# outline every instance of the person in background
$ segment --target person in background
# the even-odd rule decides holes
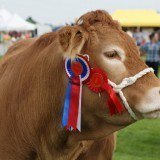
[[[157,31],[158,37],[158,44],[160,47],[160,30]]]
[[[150,38],[150,42],[146,43],[139,48],[146,53],[146,63],[148,66],[153,68],[156,76],[158,77],[158,70],[160,58],[160,45],[158,43],[158,35],[157,33],[153,33],[148,37]]]
[[[144,35],[141,28],[134,28],[133,33],[133,37],[135,40],[138,46],[141,46],[142,42],[143,44],[144,39]]]

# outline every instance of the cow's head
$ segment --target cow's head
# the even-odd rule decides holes
[[[107,74],[110,80],[118,84],[125,78],[128,77],[133,76],[147,67],[145,63],[141,60],[139,51],[133,39],[123,32],[118,23],[112,19],[110,15],[104,11],[99,10],[94,12],[90,12],[84,15],[80,18],[75,26],[62,28],[59,32],[59,40],[66,57],[73,57],[77,54],[88,54],[90,57],[90,62],[92,67],[97,66],[106,71]],[[126,110],[121,114],[110,117],[106,104],[107,95],[103,92],[100,97],[99,95],[94,93],[84,86],[83,88],[82,111],[82,128],[90,131],[97,130],[98,135],[104,135],[106,132],[106,128],[109,130],[115,130],[119,129],[113,127],[117,126],[120,128],[134,122],[134,121]],[[130,106],[136,115],[139,119],[146,118],[156,118],[160,117],[160,83],[158,79],[153,73],[149,73],[139,79],[132,85],[124,89],[123,92]],[[99,133],[99,128],[101,128]]]

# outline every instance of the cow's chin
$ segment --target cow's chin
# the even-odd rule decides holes
[[[143,115],[144,118],[151,119],[156,119],[160,118],[160,109],[158,109],[156,110],[151,112],[145,113]]]

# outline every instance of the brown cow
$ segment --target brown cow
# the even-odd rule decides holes
[[[116,134],[111,134],[105,138],[99,139],[101,140],[89,141],[82,141],[79,145],[80,149],[79,147],[80,152],[78,151],[75,155],[77,158],[74,159],[81,160],[98,160],[96,159],[105,160],[111,160],[113,155],[114,149],[115,151],[116,138]],[[14,54],[18,54],[20,53],[27,48],[34,42],[35,42],[36,38],[33,38],[29,39],[21,40],[16,43],[10,47],[4,56],[4,57],[8,57],[6,58],[13,56]]]
[[[98,160],[103,160],[106,153],[104,149],[107,144],[107,140],[97,140],[106,137],[112,133],[129,125],[135,122],[128,112],[124,110],[123,114],[117,115],[110,117],[106,104],[107,94],[102,93],[100,97],[85,86],[83,87],[82,108],[82,132],[67,132],[61,125],[62,112],[65,92],[68,80],[64,70],[64,58],[69,57],[74,58],[77,53],[82,54],[87,53],[90,57],[91,66],[95,64],[106,71],[110,80],[118,84],[126,77],[133,76],[147,67],[140,58],[138,50],[133,40],[127,34],[122,31],[120,27],[105,11],[90,12],[82,16],[75,26],[67,26],[56,32],[46,34],[37,39],[30,40],[27,47],[20,47],[20,50],[13,47],[2,60],[0,64],[0,156],[0,160],[61,160],[92,159],[96,155]],[[156,118],[160,117],[160,83],[153,73],[149,73],[137,80],[133,85],[124,89],[123,92],[129,104],[136,115],[139,119],[146,118]],[[91,140],[88,142],[85,140]]]

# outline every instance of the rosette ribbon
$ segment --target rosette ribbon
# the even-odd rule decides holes
[[[72,60],[68,58],[65,61],[65,70],[69,78],[68,86],[67,87],[65,97],[64,107],[63,111],[62,124],[63,127],[66,127],[67,130],[77,130],[81,131],[81,107],[82,89],[82,83],[86,81],[88,78],[90,74],[90,65],[89,65],[87,57],[79,55],[78,57],[73,60]]]
[[[107,101],[110,113],[112,115],[119,113],[121,113],[124,109],[123,105],[121,103],[112,87],[108,84],[108,79],[106,73],[102,69],[98,68],[94,68],[91,70],[91,74],[89,82],[87,84],[89,89],[93,91],[94,92],[99,93],[103,91],[106,91],[108,96],[108,97]]]

